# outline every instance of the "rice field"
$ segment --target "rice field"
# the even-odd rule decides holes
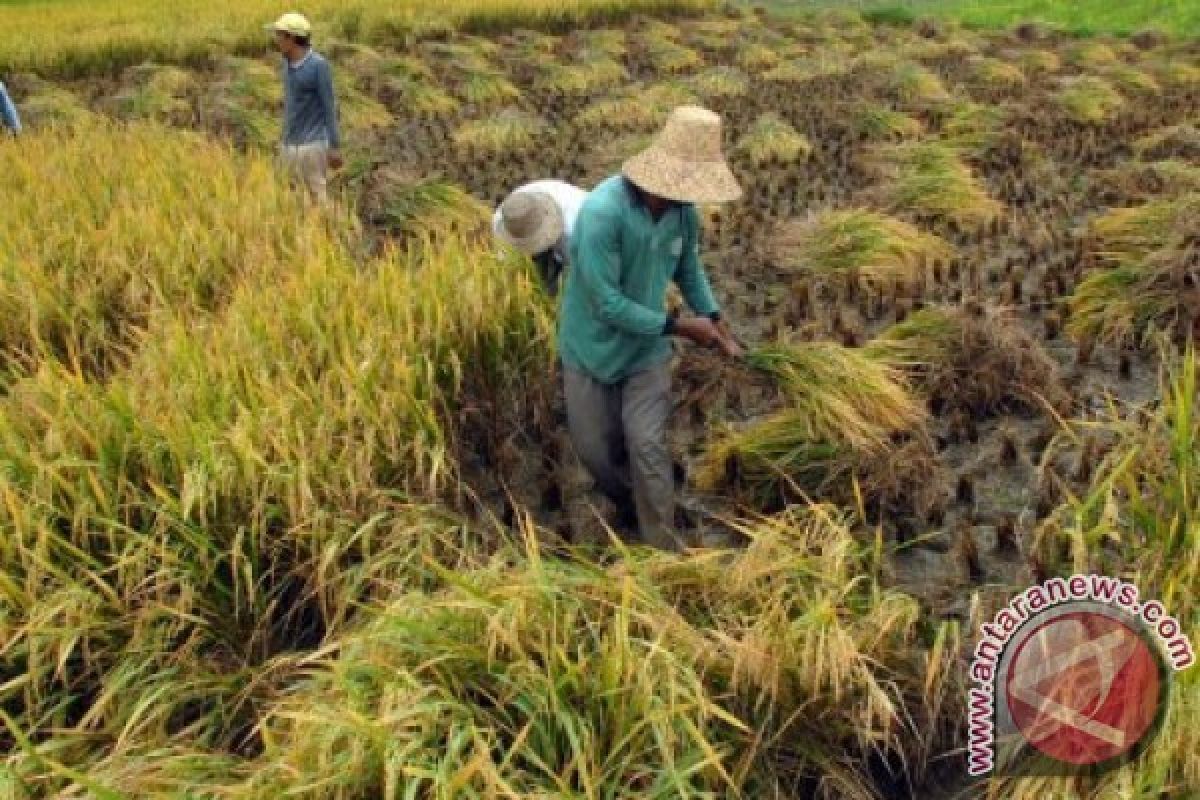
[[[274,158],[281,92],[260,24],[278,8],[264,3],[0,3],[0,72],[26,118],[28,135],[0,146],[0,799],[735,798],[1177,798],[1200,788],[1197,671],[1180,674],[1158,741],[1134,763],[1093,778],[965,779],[967,664],[980,624],[1013,594],[1050,575],[1097,571],[1132,579],[1196,633],[1200,582],[1197,385],[1200,49],[1181,35],[1075,37],[1038,23],[981,31],[950,22],[831,11],[780,16],[695,2],[453,3],[448,6],[315,2],[309,7],[337,76],[348,162],[335,181],[336,211],[320,213],[281,180]],[[696,548],[679,557],[625,545],[568,447],[554,360],[555,309],[530,263],[490,241],[490,210],[519,182],[552,176],[590,187],[648,141],[672,107],[692,101],[722,112],[730,161],[747,193],[737,205],[702,210],[706,260],[716,293],[748,356],[736,363],[680,345],[671,438],[683,503],[678,524]]]

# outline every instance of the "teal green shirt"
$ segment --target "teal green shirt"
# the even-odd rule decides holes
[[[698,314],[710,314],[719,310],[699,258],[699,218],[693,205],[670,209],[656,223],[621,176],[613,176],[591,191],[577,218],[570,245],[571,258],[560,313],[558,335],[560,357],[565,365],[583,372],[608,385],[671,357],[670,338],[662,333],[666,323],[665,299],[669,283],[675,280],[689,306]]]

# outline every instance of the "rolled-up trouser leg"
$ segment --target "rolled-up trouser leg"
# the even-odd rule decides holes
[[[673,468],[667,440],[667,426],[670,409],[670,394],[671,376],[669,363],[665,362],[630,376],[624,383],[622,394],[622,421],[641,536],[645,542],[657,548],[679,552],[685,545],[676,532],[674,521],[675,498]]]
[[[621,390],[619,386],[602,384],[584,373],[564,365],[563,376],[569,435],[576,452],[602,492],[618,504],[626,502],[631,492],[628,465],[626,460],[621,414]]]

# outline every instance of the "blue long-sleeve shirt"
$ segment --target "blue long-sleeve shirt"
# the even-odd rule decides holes
[[[674,280],[692,311],[707,316],[719,311],[699,256],[699,219],[694,206],[684,205],[668,211],[657,221],[636,198],[623,177],[617,176],[605,180],[591,192],[578,215],[571,241],[571,269],[567,272],[558,332],[560,356],[566,365],[583,371],[602,383],[611,384],[670,357],[670,338],[664,334],[667,317],[665,306],[667,286]]]
[[[314,51],[310,50],[298,63],[292,64],[285,59],[282,69],[285,106],[284,112],[283,145],[303,145],[323,141],[336,150],[340,145],[340,136],[337,117],[338,113],[334,91],[332,71],[326,59]]]
[[[21,133],[21,122],[16,108],[10,97],[4,84],[0,82],[0,122],[14,133]]]

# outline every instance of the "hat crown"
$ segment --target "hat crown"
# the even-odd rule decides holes
[[[655,144],[656,148],[668,155],[688,162],[720,162],[724,160],[722,149],[722,120],[718,114],[710,110],[695,106],[681,106],[671,112]]]
[[[533,234],[541,224],[544,213],[542,206],[526,193],[519,192],[513,194],[505,200],[501,207],[501,213],[505,227],[511,235],[517,238],[524,238]]]

